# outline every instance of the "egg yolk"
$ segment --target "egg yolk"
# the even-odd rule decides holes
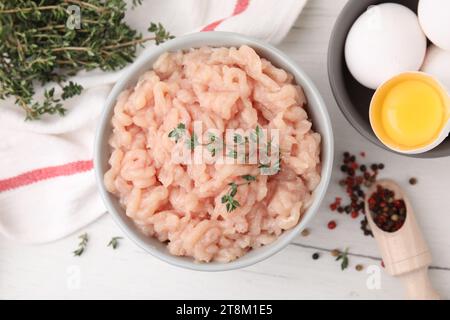
[[[442,96],[438,90],[425,81],[415,79],[400,82],[391,88],[386,94],[381,106],[381,120],[383,128],[388,137],[397,144],[405,148],[409,148],[420,147],[428,144],[438,138],[445,119],[445,115]]]

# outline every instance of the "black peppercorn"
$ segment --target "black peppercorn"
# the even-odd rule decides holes
[[[319,257],[319,253],[314,253],[312,256],[313,260],[317,260]]]

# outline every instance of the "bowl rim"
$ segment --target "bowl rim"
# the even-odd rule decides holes
[[[341,26],[348,18],[349,13],[353,11],[353,6],[356,4],[361,4],[362,0],[348,0],[340,12],[334,23],[330,37],[327,53],[327,68],[328,78],[333,96],[339,109],[344,117],[359,134],[373,144],[382,149],[398,155],[413,158],[424,158],[436,159],[448,157],[449,155],[441,152],[437,153],[430,153],[433,149],[423,153],[407,153],[399,152],[384,145],[377,137],[374,132],[372,135],[369,130],[365,129],[355,117],[349,109],[345,107],[348,103],[352,104],[348,92],[341,92],[339,89],[338,80],[334,74],[335,65],[343,63],[338,60],[335,54],[339,46],[339,42],[335,40],[338,33],[341,33]],[[390,1],[377,0],[377,4],[381,4]],[[360,16],[356,16],[353,21],[354,22]],[[366,5],[367,8],[372,5]]]
[[[287,246],[294,239],[316,214],[327,190],[331,177],[334,155],[334,142],[332,125],[325,102],[313,82],[295,62],[285,54],[276,48],[259,40],[236,33],[215,31],[213,32],[202,32],[185,35],[168,41],[158,46],[145,50],[130,66],[113,86],[103,107],[95,135],[94,148],[94,166],[96,181],[103,202],[117,224],[127,237],[148,253],[165,262],[178,267],[199,271],[225,271],[243,268],[252,265],[268,258]],[[288,230],[284,236],[275,240],[268,249],[245,259],[241,259],[247,255],[227,263],[197,263],[191,259],[184,259],[150,246],[139,237],[133,229],[128,226],[109,200],[110,194],[103,185],[102,159],[107,156],[103,154],[102,145],[107,137],[106,129],[110,121],[109,112],[114,107],[117,97],[131,79],[142,72],[142,68],[151,61],[155,59],[164,52],[190,48],[199,46],[189,44],[198,41],[213,43],[218,42],[233,42],[235,46],[245,44],[258,47],[276,56],[279,61],[289,67],[289,71],[301,79],[309,90],[308,100],[315,100],[316,117],[320,118],[323,132],[319,132],[322,137],[321,166],[321,181],[314,191],[314,198],[311,205],[305,213],[301,221],[292,229]],[[228,47],[233,45],[222,45]],[[214,47],[219,45],[210,45]]]

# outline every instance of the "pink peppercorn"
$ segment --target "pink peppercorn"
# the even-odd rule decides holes
[[[329,222],[327,226],[328,228],[328,229],[332,230],[336,228],[337,225],[335,221],[333,220]]]

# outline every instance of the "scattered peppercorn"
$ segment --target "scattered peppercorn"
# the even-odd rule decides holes
[[[328,229],[332,230],[336,228],[337,225],[335,221],[333,220],[327,223],[329,224],[327,225]]]
[[[301,234],[303,237],[307,237],[310,233],[310,230],[308,228],[304,228],[306,229],[302,230]]]
[[[381,260],[381,265],[384,269],[385,267],[385,265],[383,260]]]
[[[381,163],[379,164],[378,165],[378,169],[383,170],[384,169],[384,165],[385,164]]]
[[[375,182],[380,168],[384,168],[384,164],[379,164],[373,163],[372,165],[368,166],[364,164],[359,164],[355,155],[353,155],[348,152],[344,152],[343,157],[343,161],[341,166],[341,170],[346,176],[338,182],[345,189],[350,203],[343,204],[341,199],[337,200],[337,198],[330,206],[331,211],[337,211],[340,213],[345,213],[350,215],[354,219],[358,218],[360,213],[364,215],[365,211],[364,203],[365,197],[365,187],[368,188]],[[372,235],[367,223],[366,221],[360,225],[365,235]],[[365,153],[360,153],[361,156],[365,156]],[[366,220],[364,216],[363,221]]]
[[[362,266],[364,265],[359,264],[355,266],[355,269],[358,271],[362,271],[364,267]]]
[[[400,199],[395,199],[395,193],[391,190],[384,188],[379,185],[374,193],[370,197],[368,201],[370,212],[373,220],[378,227],[384,231],[389,232],[394,232],[400,229],[403,225],[406,219],[406,206],[404,200]]]
[[[411,185],[416,185],[418,181],[417,178],[411,178],[410,177],[409,182]]]
[[[334,257],[335,257],[339,256],[341,252],[339,251],[341,250],[335,249],[331,251],[331,255]]]
[[[315,260],[319,259],[319,255],[320,257],[319,253],[314,253],[312,256],[313,260]]]

